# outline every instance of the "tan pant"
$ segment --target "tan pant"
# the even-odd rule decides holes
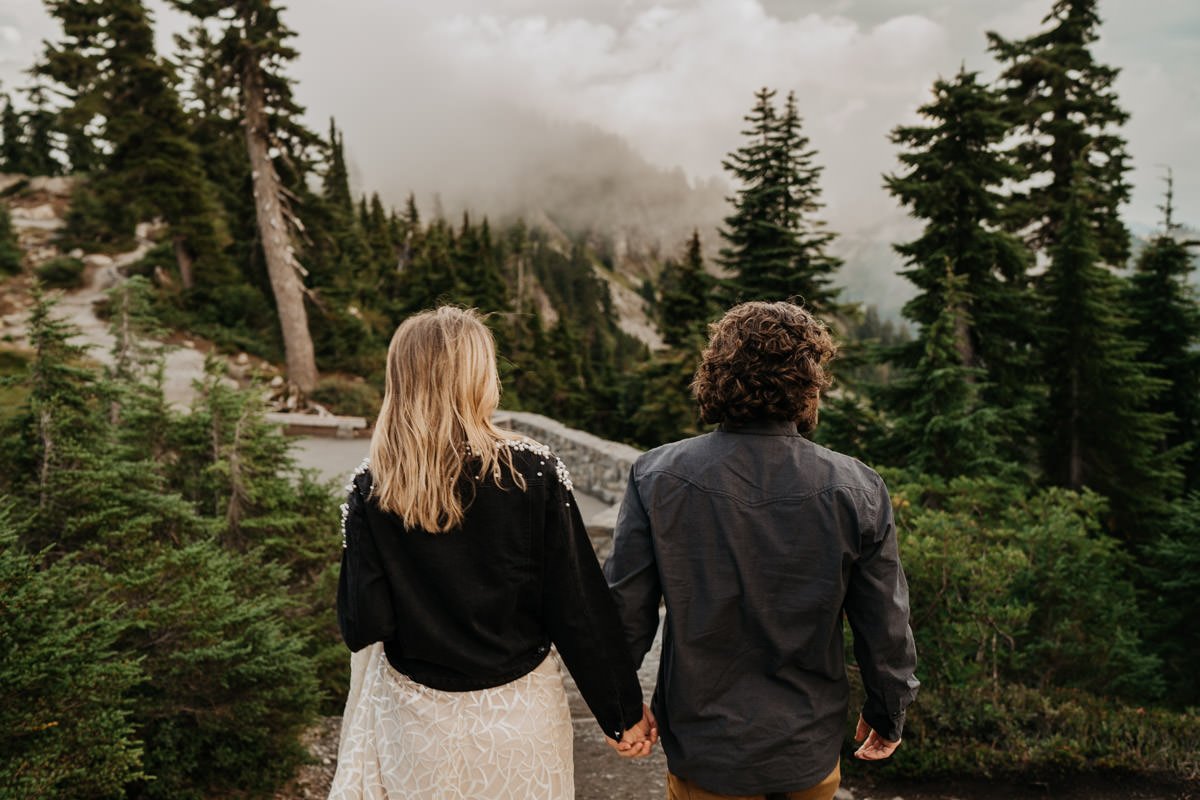
[[[705,790],[691,781],[668,773],[667,800],[771,800],[775,798],[790,800],[833,800],[840,783],[840,761],[832,772],[817,785],[798,791],[779,793],[768,795],[722,795]]]

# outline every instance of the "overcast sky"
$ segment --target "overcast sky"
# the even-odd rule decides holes
[[[576,157],[552,141],[578,134],[581,124],[618,135],[647,161],[701,180],[720,174],[721,157],[738,144],[741,121],[760,85],[796,91],[808,133],[825,167],[826,214],[833,228],[849,233],[904,227],[902,212],[882,189],[880,174],[896,168],[888,130],[912,119],[938,76],[953,76],[961,63],[990,77],[997,71],[985,48],[985,30],[1016,38],[1035,32],[1053,0],[440,0],[292,0],[285,15],[302,56],[293,69],[298,95],[318,128],[333,114],[342,126],[360,190],[379,190],[396,205],[411,188],[421,195],[476,196],[486,206],[530,169],[556,170],[553,160]],[[1176,173],[1177,218],[1200,224],[1200,4],[1190,0],[1101,0],[1102,36],[1094,51],[1101,61],[1123,68],[1116,90],[1132,118],[1125,130],[1132,156],[1134,193],[1126,218],[1137,226],[1156,224],[1165,164]],[[0,78],[7,89],[15,86],[54,26],[36,0],[4,0],[0,13]],[[154,3],[162,23],[161,41],[182,23]]]

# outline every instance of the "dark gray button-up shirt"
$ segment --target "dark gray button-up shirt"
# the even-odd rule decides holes
[[[716,793],[737,794],[796,791],[820,782],[836,766],[847,720],[848,688],[843,649],[842,611],[850,622],[867,697],[862,715],[882,737],[900,739],[905,709],[917,692],[915,648],[909,624],[908,589],[899,559],[890,499],[881,477],[861,462],[814,444],[799,435],[791,422],[733,426],[649,451],[635,462],[617,523],[613,553],[604,567],[636,662],[643,660],[658,627],[660,596],[666,603],[663,649],[653,705],[670,770]]]

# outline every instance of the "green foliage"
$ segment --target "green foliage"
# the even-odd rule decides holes
[[[973,322],[968,310],[972,304],[962,287],[966,283],[965,276],[955,276],[947,262],[941,286],[937,287],[945,305],[932,324],[922,330],[916,342],[922,349],[919,359],[913,367],[879,393],[895,408],[893,426],[885,440],[887,451],[894,463],[903,463],[910,469],[944,477],[1015,474],[1019,468],[1001,458],[999,441],[1017,425],[1010,414],[980,400],[986,385],[980,385],[983,369],[968,367],[964,350],[970,347],[965,341]]]
[[[694,231],[687,244],[683,262],[667,261],[661,274],[658,305],[659,327],[667,344],[674,348],[695,346],[696,340],[704,341],[707,337],[707,324],[720,311],[714,296],[717,281],[706,272],[698,230]]]
[[[77,576],[65,596],[77,607],[113,616],[110,638],[115,660],[136,666],[136,678],[113,695],[97,693],[96,723],[125,718],[145,751],[139,755],[144,778],[128,770],[112,780],[103,797],[126,791],[140,797],[198,798],[234,792],[266,792],[284,780],[304,757],[298,740],[325,693],[344,697],[345,660],[335,635],[330,547],[335,540],[336,500],[327,487],[294,472],[283,436],[263,421],[260,394],[228,388],[213,374],[190,415],[171,411],[162,396],[162,350],[143,343],[152,323],[147,283],[134,279],[118,287],[109,299],[111,329],[116,339],[111,365],[102,376],[79,364],[82,352],[69,341],[74,331],[56,319],[40,295],[32,312],[27,409],[8,421],[8,439],[28,444],[3,450],[0,488],[17,500],[20,517],[31,520],[21,538],[44,548],[55,569],[68,569],[62,555],[91,565],[87,582]],[[115,735],[79,746],[78,758],[108,759],[123,740]],[[103,645],[98,648],[99,665],[108,663]]]
[[[1173,416],[1163,445],[1163,449],[1187,448],[1181,452],[1185,492],[1200,489],[1200,296],[1188,280],[1195,270],[1189,247],[1196,245],[1181,238],[1181,232],[1172,220],[1172,186],[1168,178],[1164,228],[1140,254],[1123,299],[1133,325],[1130,330],[1143,346],[1141,358],[1150,376],[1163,382],[1167,388],[1149,405],[1151,410]]]
[[[83,286],[84,263],[79,259],[68,256],[59,256],[42,263],[35,268],[35,273],[42,283],[52,288],[77,288]]]
[[[1146,652],[1141,636],[1146,624],[1134,592],[1128,555],[1101,528],[1106,505],[1100,496],[1050,489],[1032,492],[999,480],[957,478],[943,482],[931,476],[910,475],[892,483],[905,566],[912,592],[913,628],[923,660],[922,673],[936,686],[982,681],[998,691],[1004,684],[1081,689],[1137,701],[1154,700],[1165,689],[1156,675],[1158,661]]]
[[[125,642],[130,651],[142,654],[147,681],[135,697],[140,733],[146,743],[145,770],[153,778],[135,791],[140,796],[158,798],[202,798],[216,792],[246,791],[264,792],[283,782],[303,757],[297,738],[313,713],[316,696],[315,675],[301,642],[282,617],[289,603],[280,589],[286,577],[280,567],[265,565],[207,540],[188,545],[145,551],[139,564],[132,564],[114,581],[116,593],[134,610]]]
[[[891,139],[907,149],[899,156],[907,171],[885,177],[885,187],[926,224],[919,238],[894,247],[905,260],[907,268],[901,272],[919,291],[904,307],[903,315],[920,327],[916,339],[883,352],[896,366],[913,372],[881,394],[886,408],[895,417],[897,432],[894,452],[905,454],[936,425],[947,442],[924,453],[914,467],[949,476],[990,470],[997,456],[1020,463],[1028,458],[1032,387],[1030,352],[1035,336],[1026,269],[1029,257],[1019,240],[999,229],[1004,201],[1000,188],[1022,176],[1022,170],[997,148],[1007,133],[1001,100],[978,83],[977,74],[961,70],[953,81],[938,80],[933,87],[934,100],[919,109],[928,125],[897,127]],[[977,451],[958,458],[947,457],[956,440]]]
[[[912,625],[920,657],[921,695],[907,718],[906,741],[890,769],[907,774],[990,774],[1100,768],[1165,771],[1193,777],[1200,766],[1186,741],[1200,731],[1200,719],[1191,714],[1133,706],[1161,698],[1164,688],[1159,661],[1142,638],[1151,618],[1141,610],[1132,582],[1129,558],[1102,528],[1105,501],[1096,495],[1052,489],[1030,492],[999,480],[958,478],[946,481],[925,475],[898,473],[889,475],[912,607]]]
[[[342,376],[325,374],[322,378],[317,387],[309,396],[312,400],[325,406],[335,413],[363,417],[370,421],[377,415],[382,401],[382,393],[378,387],[356,376]]]
[[[1044,253],[1060,240],[1067,217],[1067,210],[1080,186],[1088,187],[1086,222],[1094,237],[1099,258],[1111,266],[1123,266],[1129,254],[1129,234],[1120,218],[1119,206],[1129,200],[1130,188],[1125,176],[1129,167],[1125,142],[1117,130],[1129,119],[1112,88],[1120,70],[1096,62],[1089,47],[1099,38],[1098,0],[1056,0],[1042,24],[1050,27],[1025,39],[1011,41],[989,32],[989,48],[1005,66],[999,82],[1007,104],[1006,116],[1018,141],[1012,153],[1033,180],[1011,197],[1006,214],[1012,231],[1028,230],[1031,246]]]
[[[809,149],[809,139],[803,135],[795,95],[790,92],[781,115],[774,106],[775,91],[764,88],[755,93],[755,105],[745,119],[749,126],[742,133],[747,143],[729,155],[722,164],[738,184],[733,214],[726,218],[721,234],[729,245],[720,251],[720,263],[733,274],[726,288],[729,303],[753,300],[783,300],[797,298],[819,315],[836,310],[836,290],[831,287],[832,274],[842,262],[824,252],[834,237],[813,214],[821,208],[819,179],[822,168],[814,163],[816,151]]]
[[[1101,265],[1092,230],[1085,220],[1085,198],[1078,194],[1067,210],[1059,238],[1052,250],[1052,262],[1038,283],[1045,303],[1040,371],[1049,387],[1044,409],[1040,414],[1043,471],[1051,482],[1074,489],[1088,487],[1108,497],[1125,537],[1142,537],[1154,518],[1164,512],[1164,501],[1177,491],[1180,477],[1175,452],[1162,450],[1169,420],[1165,414],[1151,410],[1165,382],[1148,376],[1146,366],[1138,360],[1141,348],[1120,308],[1121,279]]]
[[[21,269],[23,258],[23,252],[18,242],[7,207],[0,202],[0,275],[18,273]]]
[[[38,556],[23,551],[7,498],[0,498],[0,663],[0,798],[7,800],[41,797],[81,800],[122,796],[123,785],[141,777],[141,748],[131,716],[130,694],[142,678],[132,654],[119,652],[117,642],[128,624],[120,618],[120,608],[110,594],[95,591],[103,576],[71,559],[44,566]]]
[[[1196,669],[1200,654],[1200,627],[1196,623],[1200,610],[1200,492],[1175,500],[1156,538],[1144,546],[1141,553],[1144,566],[1142,582],[1149,610],[1148,632],[1164,665],[1164,676],[1174,701],[1180,705],[1193,708],[1200,707],[1200,674]]]

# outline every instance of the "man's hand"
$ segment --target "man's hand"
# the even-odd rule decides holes
[[[657,723],[648,707],[643,705],[643,718],[632,727],[623,733],[620,743],[606,736],[606,743],[611,747],[621,756],[627,758],[634,758],[643,757],[649,754],[653,744],[657,742],[658,736]]]
[[[855,741],[864,743],[855,751],[854,756],[861,760],[880,760],[890,757],[900,744],[900,740],[890,741],[880,736],[872,729],[860,714],[855,735]]]

